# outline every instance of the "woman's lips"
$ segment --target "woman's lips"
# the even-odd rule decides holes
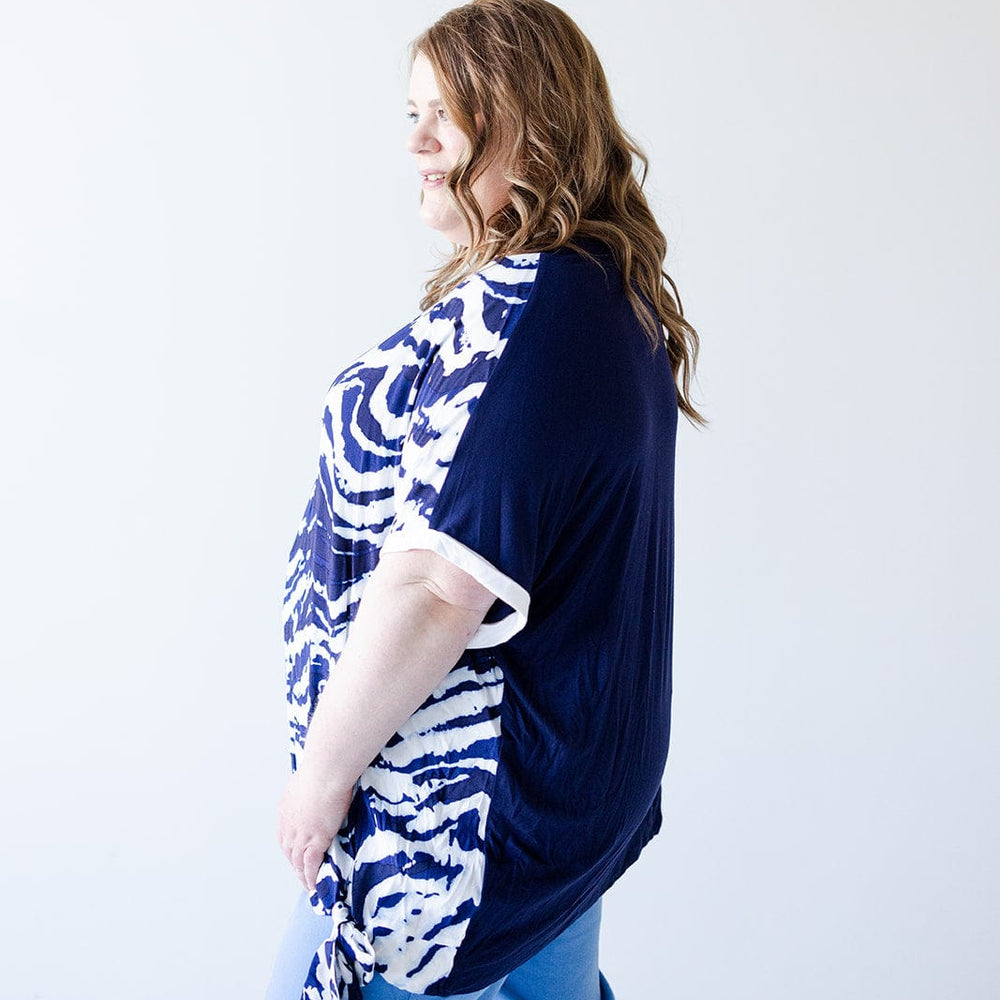
[[[426,189],[429,188],[438,188],[444,185],[446,174],[443,172],[431,172],[422,174],[423,182],[422,186]]]

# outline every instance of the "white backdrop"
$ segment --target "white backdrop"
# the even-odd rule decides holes
[[[566,2],[603,57],[623,119],[652,157],[648,189],[671,244],[667,264],[703,344],[695,395],[713,424],[703,433],[682,422],[678,441],[674,719],[662,832],[606,898],[601,964],[621,999],[988,999],[1000,994],[997,568],[1000,213],[997,50],[1000,16],[992,3],[681,0],[668,4]],[[346,5],[300,0],[3,1],[0,17],[0,305],[3,451],[0,952],[0,1000],[210,1000],[260,996],[297,886],[274,840],[275,806],[287,772],[280,609],[286,556],[311,486],[324,390],[347,361],[412,318],[433,255],[416,214],[418,183],[405,147],[405,43],[449,5],[418,0]]]

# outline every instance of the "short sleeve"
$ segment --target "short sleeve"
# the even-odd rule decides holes
[[[559,455],[545,420],[539,418],[545,404],[537,376],[524,378],[524,353],[518,335],[521,301],[495,303],[488,288],[483,293],[483,315],[465,305],[451,335],[442,342],[419,387],[402,455],[395,495],[395,515],[382,551],[423,548],[435,551],[474,577],[498,598],[469,644],[470,648],[491,647],[507,641],[526,625],[536,571],[552,540],[553,484],[558,481]]]

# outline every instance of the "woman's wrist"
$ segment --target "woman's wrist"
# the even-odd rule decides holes
[[[327,760],[322,759],[322,754],[310,754],[307,741],[307,748],[297,759],[296,773],[301,777],[302,781],[314,787],[327,790],[331,793],[342,792],[352,788],[356,785],[361,772],[353,776],[349,773],[353,768],[346,770]]]

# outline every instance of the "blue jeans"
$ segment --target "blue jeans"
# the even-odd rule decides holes
[[[601,899],[542,950],[507,976],[479,991],[442,998],[407,992],[392,986],[378,973],[363,990],[364,1000],[615,1000],[613,992],[598,966],[598,949],[601,913]],[[313,956],[329,933],[329,920],[315,913],[303,891],[294,909],[278,954],[265,1000],[300,1000],[302,990]]]

